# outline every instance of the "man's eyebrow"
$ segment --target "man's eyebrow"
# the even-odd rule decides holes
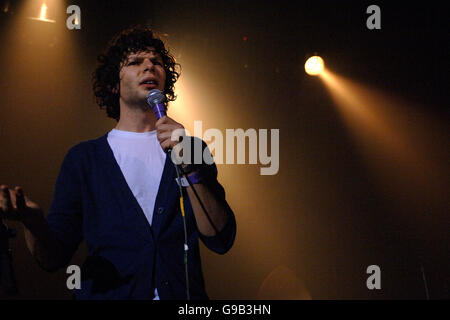
[[[153,54],[154,55],[149,58],[152,60],[159,60],[163,61],[163,59],[160,53],[155,52],[155,53],[152,52]],[[127,58],[128,61],[132,59],[142,59],[144,58],[143,55],[135,54],[130,54]]]
[[[153,52],[152,51],[153,55],[152,59],[161,59],[161,61],[163,60],[162,55],[158,52]]]

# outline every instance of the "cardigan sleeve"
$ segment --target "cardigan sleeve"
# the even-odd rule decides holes
[[[234,213],[226,200],[224,187],[217,180],[218,171],[214,162],[211,164],[202,163],[198,167],[203,180],[208,189],[215,195],[217,200],[225,207],[228,216],[227,223],[219,233],[213,236],[205,236],[199,232],[199,236],[200,238],[207,248],[219,254],[224,254],[230,250],[234,242],[236,234],[236,222]],[[205,142],[202,140],[202,146],[203,154],[207,153],[212,159],[212,156]]]
[[[71,258],[77,249],[82,240],[82,209],[81,186],[81,171],[77,165],[81,162],[77,160],[76,152],[73,147],[65,157],[61,167],[59,175],[56,182],[53,199],[49,213],[46,218],[48,224],[54,238],[60,244],[63,249],[63,260],[58,267],[62,267],[69,263]]]

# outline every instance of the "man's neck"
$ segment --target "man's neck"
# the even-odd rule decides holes
[[[155,130],[155,124],[157,120],[155,115],[153,111],[149,108],[146,112],[140,108],[132,108],[125,106],[121,105],[120,112],[120,119],[116,125],[115,129],[126,131],[137,132],[146,132]]]

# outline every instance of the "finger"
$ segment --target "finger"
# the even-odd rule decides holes
[[[171,134],[171,140],[173,141],[182,142],[184,137],[185,137],[186,133],[184,128],[178,128],[174,130],[173,130]]]
[[[171,126],[173,125],[169,126],[169,127],[157,130],[157,136],[159,140],[164,139],[168,137],[175,137],[171,139],[179,142],[181,141],[180,137],[185,136],[185,129],[178,126]]]
[[[179,143],[175,141],[173,141],[169,138],[167,139],[163,140],[165,141],[160,142],[161,147],[165,150],[171,148],[169,149],[173,149],[173,147],[177,144]]]
[[[158,140],[160,143],[160,144],[164,143],[165,145],[169,145],[172,147],[176,145],[182,141],[183,137],[177,134],[174,134],[174,132],[170,132],[166,133],[162,133],[157,135]]]
[[[5,212],[9,212],[12,208],[12,206],[10,194],[9,189],[6,185],[2,185],[1,189],[2,195],[4,199],[3,200],[2,206],[5,211]]]
[[[4,189],[7,188],[5,185],[1,185],[0,188],[0,215],[3,215],[6,210],[6,200],[4,192]]]
[[[167,117],[162,117],[164,118],[159,119],[155,124],[156,129],[169,130],[173,130],[177,128],[181,128],[184,129],[184,126],[181,124],[172,119]]]
[[[165,131],[169,131],[171,130],[173,125],[165,123],[162,123],[155,125],[155,127],[157,131],[158,132]]]
[[[162,117],[156,121],[155,126],[157,127],[162,124],[166,123],[166,122],[168,118],[167,116],[164,116]]]
[[[24,192],[22,188],[18,186],[16,186],[15,189],[16,201],[16,205],[19,211],[21,211],[25,209],[26,207],[25,201]]]
[[[171,132],[160,132],[162,133],[157,133],[157,138],[159,142],[165,141],[167,139],[171,137]]]
[[[0,200],[3,200],[6,195],[5,196],[5,191],[9,189],[8,188],[6,185],[0,185]]]
[[[0,197],[2,196],[6,196],[3,194],[8,190],[8,186],[6,185],[0,185]]]

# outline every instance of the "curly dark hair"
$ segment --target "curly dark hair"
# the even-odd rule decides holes
[[[163,42],[149,26],[136,25],[121,32],[112,39],[103,53],[99,55],[97,59],[98,63],[97,67],[92,76],[95,99],[101,109],[106,109],[107,116],[115,119],[119,122],[120,116],[119,93],[115,91],[120,81],[119,75],[122,63],[126,60],[129,54],[148,50],[149,47],[153,47],[157,53],[161,55],[163,62],[163,66],[166,73],[166,79],[164,87],[164,93],[166,97],[166,108],[169,101],[173,101],[177,98],[174,92],[174,85],[180,75],[181,66],[175,62],[175,58],[171,55],[165,47]]]

